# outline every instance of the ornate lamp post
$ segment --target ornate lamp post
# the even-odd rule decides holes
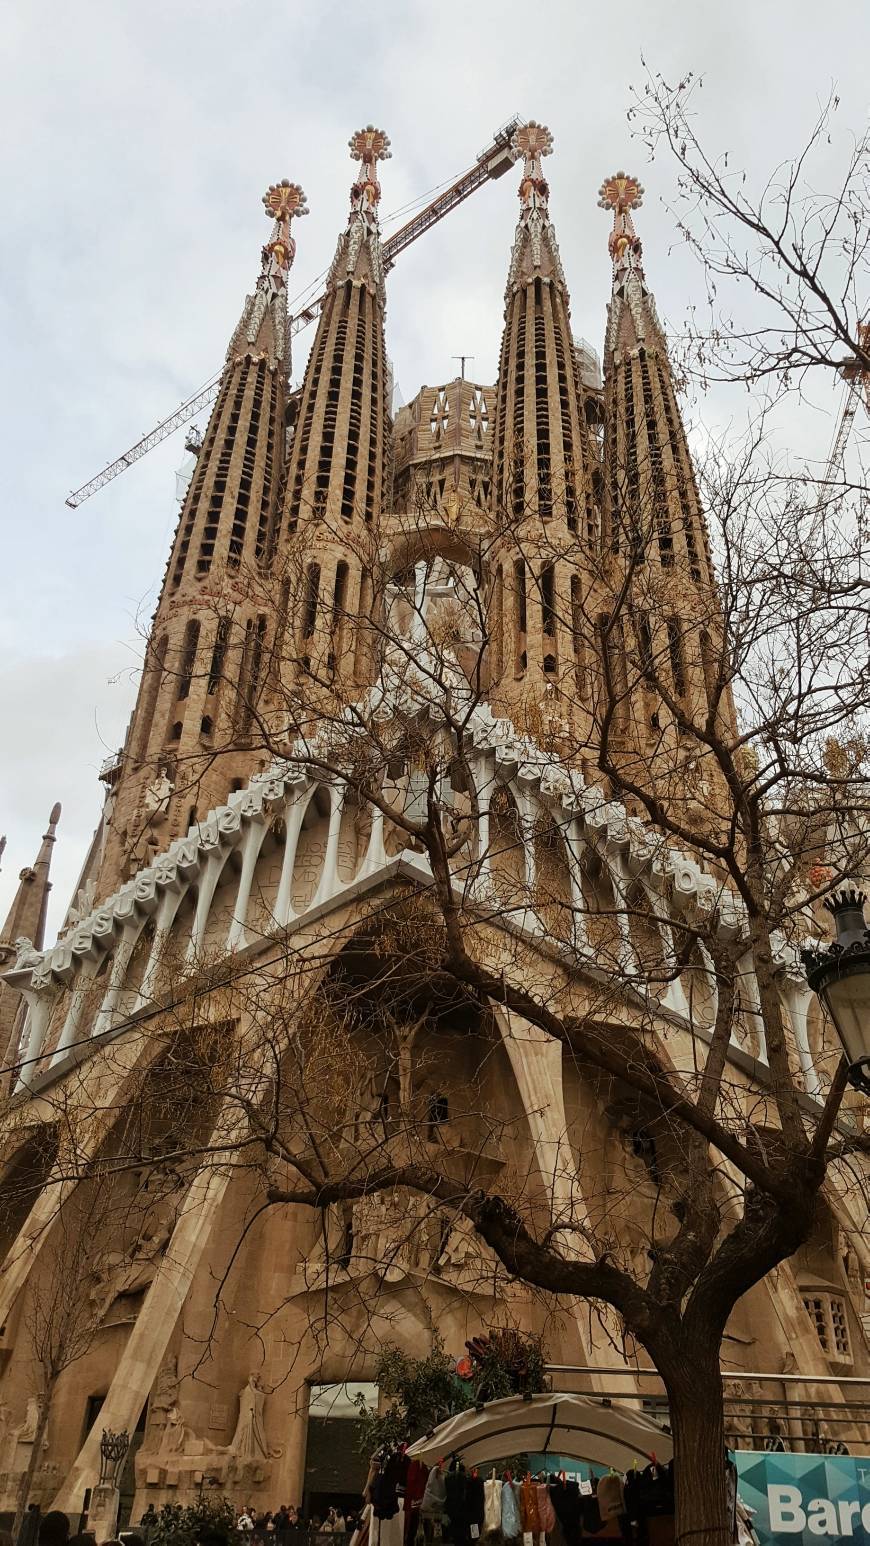
[[[104,1429],[100,1442],[101,1470],[98,1485],[113,1488],[117,1486],[117,1480],[129,1447],[129,1436],[126,1431],[119,1433]]]
[[[870,934],[864,916],[865,894],[853,888],[843,888],[824,903],[834,918],[838,938],[832,945],[820,951],[807,950],[802,953],[809,984],[821,999],[831,1018],[849,1064],[848,1081],[855,1088],[870,1096]]]

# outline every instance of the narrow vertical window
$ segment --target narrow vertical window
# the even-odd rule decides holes
[[[200,629],[199,621],[193,620],[186,625],[184,637],[179,677],[178,699],[186,699],[189,693],[196,657],[196,653]]]
[[[303,623],[303,638],[309,638],[314,632],[317,614],[320,579],[320,564],[314,563],[309,566],[306,572]]]
[[[214,643],[209,671],[208,694],[213,696],[218,690],[223,672],[230,629],[230,621],[229,617],[222,617],[219,622]]]
[[[685,690],[685,677],[681,629],[679,623],[676,619],[669,619],[667,624],[669,649],[674,690],[676,696],[681,697]]]
[[[526,590],[526,567],[524,561],[518,559],[514,565],[515,642],[516,672],[521,675],[527,667],[527,645],[526,641],[527,619]]]

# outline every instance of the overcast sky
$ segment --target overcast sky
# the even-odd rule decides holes
[[[219,368],[245,294],[255,281],[266,224],[259,198],[282,175],[303,183],[312,214],[298,225],[292,295],[326,268],[345,217],[351,170],[346,139],[368,121],[388,130],[394,155],[381,171],[385,215],[465,168],[514,110],[549,124],[557,142],[550,162],[551,208],[572,293],[574,330],[601,347],[609,282],[608,217],[595,206],[602,176],[623,167],[638,172],[648,191],[640,217],[647,272],[665,318],[677,322],[690,298],[702,299],[701,275],[684,253],[669,251],[673,226],[660,201],[672,192],[672,169],[664,160],[648,165],[626,122],[630,87],[643,81],[641,58],[667,76],[703,72],[699,127],[706,140],[760,176],[801,143],[819,99],[836,80],[841,94],[840,129],[864,130],[868,109],[866,11],[853,0],[730,0],[623,0],[617,5],[565,0],[368,0],[364,5],[338,0],[152,0],[140,5],[111,0],[8,0],[2,11],[0,322],[2,329],[3,603],[0,625],[0,829],[9,835],[0,888],[0,922],[22,866],[32,860],[54,799],[63,801],[50,924],[58,927],[100,810],[99,764],[120,741],[133,703],[142,623],[152,611],[175,521],[174,472],[184,453],[177,435],[73,513],[63,499],[154,425]],[[476,380],[494,380],[502,319],[502,295],[517,204],[514,174],[483,190],[400,258],[388,284],[387,345],[404,398],[455,375],[454,354],[473,354]],[[303,371],[310,332],[298,340],[293,376]]]

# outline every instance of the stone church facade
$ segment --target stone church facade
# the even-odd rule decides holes
[[[4,928],[0,1013],[5,1041],[0,1296],[0,1507],[10,1509],[38,1432],[31,1331],[64,1259],[57,1238],[89,1232],[91,1262],[80,1280],[94,1315],[86,1346],[57,1379],[32,1494],[75,1515],[98,1476],[101,1429],[135,1434],[135,1508],[195,1497],[207,1478],[234,1497],[273,1506],[302,1498],[310,1390],[326,1383],[369,1379],[380,1343],[424,1351],[436,1326],[451,1351],[499,1317],[545,1334],[553,1362],[608,1368],[619,1332],[577,1303],[550,1322],[536,1299],[480,1269],[474,1241],[411,1198],[363,1199],[322,1226],[304,1208],[257,1209],[261,1173],[209,1159],[209,1133],[227,1118],[193,1090],[183,1116],[203,1155],[148,1200],[149,1173],[172,1136],[167,1104],[148,1093],[170,1078],[163,1058],[172,973],[230,960],[272,992],[277,947],[331,966],[373,899],[403,897],[428,881],[423,859],[378,812],[363,812],[339,777],[327,774],[328,728],[374,681],[379,626],[420,641],[450,611],[457,673],[470,671],[482,634],[473,599],[481,585],[488,636],[487,676],[461,732],[480,810],[476,888],[505,902],[501,927],[555,944],[546,957],[555,982],[580,962],[596,992],[609,960],[615,1017],[638,1015],[638,961],[649,948],[630,901],[654,893],[659,921],[653,943],[666,979],[654,1007],[676,1065],[687,1067],[714,1019],[713,991],[701,957],[679,969],[667,920],[706,915],[716,895],[720,929],[739,931],[740,905],[689,853],[663,852],[641,819],[598,786],[583,758],[560,759],[560,733],[589,742],[600,662],[579,641],[575,611],[594,612],[601,559],[625,539],[614,513],[651,488],[657,511],[647,558],[659,601],[646,643],[671,659],[676,691],[702,695],[716,638],[716,590],[709,543],[668,356],[631,216],[642,191],[621,173],[604,185],[613,269],[603,369],[571,333],[568,291],[541,161],[553,147],[548,129],[531,122],[516,133],[521,209],[509,265],[498,381],[428,386],[392,417],[376,173],[390,142],[371,127],[350,141],[359,165],[301,389],[289,390],[287,281],[294,254],[293,222],[308,211],[298,184],[276,183],[263,199],[273,224],[257,285],[231,338],[220,389],[180,514],[125,746],[104,770],[105,810],[59,941],[44,943],[49,858],[59,809]],[[433,1128],[420,1141],[466,1153],[488,1112],[487,1175],[532,1175],[555,1213],[583,1204],[591,1217],[618,1194],[626,1254],[642,1256],[651,1167],[625,1114],[554,1043],[493,1005],[465,1042],[455,1026],[433,1027],[405,1073]],[[853,1203],[833,1186],[814,1241],[741,1301],[724,1342],[730,1371],[775,1375],[798,1370],[821,1378],[870,1372],[862,1321],[870,1259]],[[715,806],[715,795],[660,710],[638,692],[617,727],[625,755],[681,768],[679,799]],[[797,1076],[812,1101],[830,1053],[794,948],[783,941],[778,966]],[[747,1004],[745,1038],[729,1050],[733,1096],[751,1111],[765,1106],[763,1031]],[[226,1024],[224,993],[199,977],[194,1021],[237,1040],[242,1063],[251,1025]],[[322,724],[309,686],[304,757],[282,727],[302,676],[322,693]],[[94,1208],[93,1165],[116,1156],[110,1190]],[[548,903],[541,914],[510,899],[545,879]],[[618,681],[629,642],[608,636],[601,646]],[[121,1163],[137,1108],[136,1163]],[[407,802],[420,797],[408,770],[397,776]],[[325,1318],[326,1288],[343,1313]],[[638,1371],[626,1393],[648,1391]]]

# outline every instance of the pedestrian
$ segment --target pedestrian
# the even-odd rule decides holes
[[[56,1510],[51,1510],[39,1520],[38,1537],[39,1546],[67,1546],[70,1532],[70,1526],[68,1516],[63,1512]]]
[[[237,1521],[236,1529],[244,1536],[249,1537],[254,1529],[254,1521],[250,1509],[244,1508]]]
[[[149,1503],[148,1507],[139,1522],[138,1527],[143,1536],[147,1546],[158,1523],[158,1515],[153,1503]]]

